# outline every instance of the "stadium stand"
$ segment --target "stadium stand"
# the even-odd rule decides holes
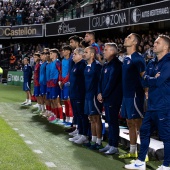
[[[65,20],[87,16],[89,15],[103,13],[118,10],[148,3],[152,3],[160,0],[155,0],[149,1],[141,0],[137,1],[133,0],[100,0],[102,1],[97,0],[91,1],[93,0],[63,0],[65,1],[57,0],[14,0],[9,2],[7,1],[0,1],[0,22],[1,26],[17,25],[32,24],[37,24],[50,22],[54,22],[56,21],[65,19]]]

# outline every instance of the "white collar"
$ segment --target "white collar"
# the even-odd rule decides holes
[[[131,55],[126,55],[125,58],[130,58],[131,60]]]
[[[91,64],[87,64],[87,66],[91,67]]]

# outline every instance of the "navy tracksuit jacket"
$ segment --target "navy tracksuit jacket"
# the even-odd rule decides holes
[[[85,91],[85,82],[84,71],[86,67],[85,61],[83,60],[80,61],[80,62],[73,64],[70,73],[70,95],[71,103],[73,111],[74,117],[74,124],[78,124],[79,134],[87,136],[88,134],[88,126],[89,122],[88,120],[88,116],[84,114],[84,109]]]
[[[122,64],[118,59],[116,56],[115,58],[110,61],[109,63],[105,63],[102,69],[100,80],[98,88],[98,93],[101,93],[105,110],[106,119],[109,125],[109,145],[111,146],[118,147],[119,135],[119,129],[118,116],[122,100]]]
[[[163,58],[158,61],[158,59],[156,58],[152,59],[149,63],[147,67],[146,71],[143,77],[143,84],[144,86],[149,88],[148,97],[148,109],[145,115],[140,131],[141,144],[139,156],[139,160],[144,161],[145,159],[146,153],[147,153],[150,141],[150,137],[152,130],[152,125],[153,123],[157,126],[159,134],[160,139],[163,141],[164,145],[164,158],[163,165],[165,166],[169,166],[170,164],[170,53],[167,53]],[[156,78],[155,75],[159,72],[160,72],[160,76]]]

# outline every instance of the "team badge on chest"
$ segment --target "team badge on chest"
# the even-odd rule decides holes
[[[155,70],[158,70],[158,66],[157,67],[156,65]]]
[[[76,71],[76,67],[73,71],[74,73]]]
[[[104,72],[107,73],[107,69],[106,68]]]
[[[129,61],[128,59],[127,64],[130,64],[130,60]]]

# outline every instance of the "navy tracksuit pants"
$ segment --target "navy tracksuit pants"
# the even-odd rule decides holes
[[[105,111],[106,121],[108,122],[109,128],[109,145],[111,146],[118,147],[119,135],[119,129],[118,116],[120,108],[121,107],[105,104],[104,105]]]
[[[74,122],[76,124],[78,124],[79,134],[87,136],[88,134],[89,128],[89,124],[88,115],[84,114],[84,100],[71,100],[72,110],[73,108]]]
[[[158,131],[160,139],[163,141],[164,145],[164,160],[163,165],[165,166],[169,166],[170,164],[170,110],[160,110],[158,111],[147,111],[144,118],[140,131],[140,137],[141,143],[139,155],[138,159],[142,161],[144,161],[147,153],[150,141],[150,136],[152,132],[153,128],[153,124],[157,126]]]

